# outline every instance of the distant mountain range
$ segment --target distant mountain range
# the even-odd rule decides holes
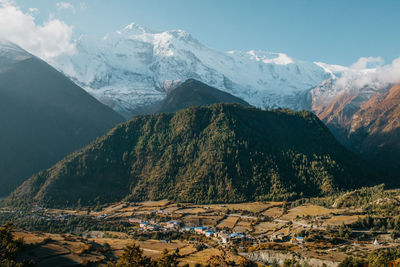
[[[52,167],[33,176],[15,191],[10,198],[16,202],[32,201],[49,206],[75,206],[78,202],[84,205],[92,205],[123,200],[136,201],[167,198],[179,201],[199,203],[294,199],[299,197],[328,195],[335,192],[374,183],[376,178],[367,165],[356,156],[340,145],[320,120],[308,111],[297,112],[286,110],[263,111],[255,108],[247,108],[239,105],[215,104],[210,106],[189,108],[173,113],[162,113],[154,115],[137,116],[128,122],[119,125],[103,137],[81,150],[70,155]]]
[[[0,135],[0,196],[5,196],[33,174],[52,165],[70,153],[82,147],[105,133],[118,123],[124,120],[119,114],[101,103],[45,62],[30,54],[14,44],[0,39],[0,124],[1,128]]]
[[[241,98],[249,103],[258,107],[288,107],[294,109],[308,109],[311,105],[311,100],[308,95],[311,88],[332,77],[347,68],[319,63],[306,62],[294,59],[284,54],[259,51],[242,52],[238,51],[222,52],[207,47],[188,33],[181,30],[174,30],[163,32],[156,32],[139,25],[132,23],[123,29],[98,39],[90,36],[82,36],[76,43],[77,54],[60,56],[49,62],[98,99],[127,117],[132,116],[132,110],[149,105],[164,99],[171,87],[175,87],[179,83],[192,78]]]

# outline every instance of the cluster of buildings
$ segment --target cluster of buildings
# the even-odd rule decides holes
[[[236,243],[249,240],[249,238],[243,233],[223,231],[218,230],[210,227],[202,226],[190,227],[192,226],[185,226],[185,224],[179,221],[175,220],[169,221],[165,223],[161,224],[157,224],[156,222],[152,222],[142,221],[136,218],[132,218],[128,221],[133,224],[139,224],[140,229],[147,231],[169,231],[192,232],[198,234],[203,235],[209,238],[215,238],[219,239],[222,243],[226,243],[231,242]]]
[[[293,234],[275,233],[269,236],[268,237],[268,241],[273,242],[288,242],[293,243],[302,244],[306,241],[305,240],[303,236],[297,236]]]

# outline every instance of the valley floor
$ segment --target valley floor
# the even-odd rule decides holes
[[[16,230],[15,237],[24,239],[26,246],[19,259],[32,259],[40,266],[48,266],[96,263],[101,265],[118,259],[126,246],[134,243],[140,246],[146,256],[154,258],[160,257],[165,249],[169,251],[179,250],[181,265],[206,264],[211,256],[220,255],[222,250],[228,251],[228,258],[238,263],[245,258],[261,264],[283,263],[291,259],[314,266],[337,266],[349,256],[364,258],[371,254],[386,248],[399,248],[400,244],[396,238],[397,228],[382,221],[380,227],[376,221],[382,220],[379,213],[374,214],[361,208],[329,208],[312,203],[299,204],[280,202],[256,202],[236,204],[223,204],[205,205],[183,204],[165,200],[153,202],[131,203],[120,202],[94,210],[83,208],[73,210],[47,209],[39,207],[24,212],[27,220],[35,221],[35,225],[30,225],[21,220],[16,220],[15,225],[26,230]],[[17,211],[3,207],[1,215],[10,217]],[[375,226],[365,225],[371,220]]]

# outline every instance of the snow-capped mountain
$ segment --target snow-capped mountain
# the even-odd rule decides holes
[[[117,111],[127,116],[137,107],[144,106],[162,100],[166,95],[167,91],[186,79],[193,78],[241,98],[253,105],[261,107],[272,106],[279,106],[297,109],[310,107],[310,100],[307,96],[310,89],[315,87],[325,80],[335,76],[334,72],[338,70],[327,65],[323,66],[318,63],[305,62],[291,58],[285,54],[256,51],[243,52],[237,51],[222,52],[206,47],[189,34],[181,30],[174,30],[162,32],[156,32],[133,23],[123,29],[114,33],[107,34],[104,38],[98,39],[88,36],[82,36],[76,43],[76,53],[72,55],[65,55],[53,59],[50,63],[104,103],[112,107]]]

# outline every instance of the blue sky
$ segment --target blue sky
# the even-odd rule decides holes
[[[349,65],[361,57],[380,56],[388,63],[400,56],[400,1],[390,0],[379,1],[357,0],[338,0],[334,1],[320,0],[295,0],[291,1],[279,0],[196,0],[66,0],[61,2],[70,3],[74,8],[60,8],[55,0],[16,0],[17,5],[27,12],[29,8],[36,8],[40,11],[35,16],[37,22],[41,23],[55,17],[72,26],[75,37],[81,34],[91,34],[101,36],[108,32],[123,28],[132,21],[155,30],[183,29],[210,47],[220,50],[248,50],[255,49],[286,53],[292,57],[309,61],[321,61],[332,64]]]

